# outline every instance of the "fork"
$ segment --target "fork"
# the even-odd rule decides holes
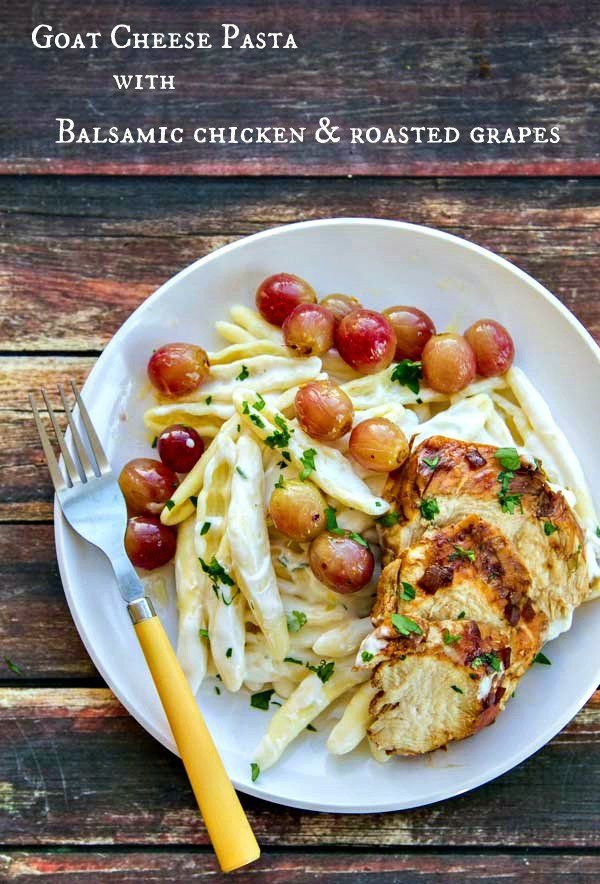
[[[228,872],[257,860],[260,855],[260,849],[164,629],[124,549],[124,537],[127,520],[125,501],[76,384],[70,380],[81,422],[81,433],[61,385],[58,389],[71,434],[73,449],[68,448],[45,390],[41,392],[62,456],[65,473],[61,470],[32,394],[29,399],[49,470],[63,515],[71,526],[82,538],[98,547],[109,559],[163,707],[222,870]]]

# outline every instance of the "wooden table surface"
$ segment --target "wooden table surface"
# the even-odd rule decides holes
[[[401,18],[395,3],[317,3],[307,22],[304,5],[272,5],[278,31],[291,28],[310,41],[294,78],[281,55],[190,58],[168,56],[183,84],[175,94],[136,98],[136,122],[209,113],[198,102],[198,77],[207,75],[210,113],[230,122],[315,120],[328,109],[343,117],[352,109],[378,124],[413,123],[442,110],[443,124],[475,125],[494,116],[497,125],[535,118],[566,125],[570,135],[558,148],[425,151],[296,152],[227,150],[204,155],[167,149],[58,149],[47,131],[57,111],[89,123],[96,112],[122,125],[134,105],[111,95],[105,82],[116,60],[100,52],[85,58],[85,77],[79,76],[73,55],[62,60],[32,52],[27,38],[33,20],[90,29],[95,13],[49,1],[32,16],[37,4],[6,4],[3,51],[0,56],[8,110],[0,143],[0,479],[0,880],[137,881],[221,881],[180,762],[144,732],[106,688],[82,646],[64,600],[54,552],[51,487],[27,406],[26,391],[74,377],[82,382],[102,348],[135,307],[177,270],[227,242],[274,225],[318,217],[363,215],[425,223],[487,246],[525,269],[556,293],[600,342],[600,179],[582,176],[600,171],[592,114],[599,39],[592,29],[593,4],[536,3],[405,2]],[[408,812],[362,816],[317,814],[280,807],[249,798],[242,799],[264,850],[261,864],[235,874],[238,881],[295,882],[464,882],[492,880],[593,882],[600,880],[600,691],[564,730],[535,756],[494,782],[453,800]],[[222,21],[223,13],[205,3],[155,3],[145,4],[152,30],[200,30],[200,20]],[[105,27],[123,19],[122,4],[108,2],[101,11]],[[253,23],[252,4],[237,0],[234,20]],[[1,663],[2,656],[13,662],[21,674]]]

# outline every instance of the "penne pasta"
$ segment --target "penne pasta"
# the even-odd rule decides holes
[[[269,541],[265,518],[264,495],[264,477],[260,447],[252,438],[242,435],[238,441],[236,469],[232,476],[231,498],[228,515],[228,534],[236,578],[255,618],[265,637],[267,645],[275,660],[281,660],[286,655],[289,645],[287,622],[270,556]]]
[[[333,755],[341,755],[346,754],[358,746],[366,736],[368,728],[372,720],[372,716],[369,710],[370,704],[376,693],[370,682],[366,682],[360,686],[352,696],[345,709],[341,719],[333,728],[327,740],[327,748]]]
[[[233,415],[221,428],[219,432],[200,459],[175,490],[169,505],[162,510],[160,518],[164,525],[174,525],[184,520],[194,513],[195,505],[191,498],[197,497],[203,484],[207,468],[222,442],[226,438],[235,439],[239,433],[237,416]]]
[[[265,355],[272,355],[289,356],[290,355],[286,348],[269,340],[257,340],[252,338],[248,341],[239,342],[215,352],[209,353],[210,366],[230,363],[256,356]]]
[[[347,661],[334,664],[333,673],[324,682],[317,672],[306,676],[282,707],[277,710],[270,721],[267,731],[254,754],[254,760],[262,772],[272,766],[281,756],[286,747],[323,711],[335,700],[347,691],[368,678],[368,673],[354,671]]]
[[[197,691],[206,673],[208,653],[208,611],[203,591],[204,579],[195,551],[195,517],[191,516],[179,525],[178,530],[175,563],[175,579],[179,617],[178,626],[177,656],[193,693]]]
[[[261,354],[213,366],[211,370],[210,379],[194,393],[189,395],[186,402],[206,402],[207,398],[231,402],[233,395],[242,390],[248,389],[262,393],[285,390],[314,379],[321,371],[321,360],[317,357],[302,359],[266,354]]]
[[[371,633],[373,628],[370,617],[359,619],[351,619],[321,634],[313,645],[313,650],[317,655],[325,657],[344,657],[356,652],[364,638]]]

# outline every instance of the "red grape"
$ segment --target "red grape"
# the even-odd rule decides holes
[[[350,455],[364,468],[378,472],[389,472],[397,468],[404,462],[409,452],[408,442],[402,430],[395,424],[384,418],[372,418],[363,421],[355,426],[350,436],[349,443]]]
[[[348,533],[336,534],[327,531],[316,538],[310,546],[309,558],[312,571],[321,582],[337,592],[344,594],[348,594],[358,591],[370,581],[374,568],[374,557],[369,547],[352,538]]]
[[[162,462],[170,469],[177,473],[186,473],[190,471],[204,452],[204,443],[194,428],[176,424],[168,427],[158,436],[157,449]]]
[[[473,324],[465,333],[465,337],[475,353],[477,370],[480,375],[487,377],[502,375],[511,367],[515,352],[513,340],[506,328],[496,321],[491,319],[481,319]]]
[[[302,429],[313,438],[325,441],[332,441],[340,438],[351,429],[354,411],[352,402],[347,394],[334,382],[330,380],[316,380],[303,385],[296,394],[295,399],[296,416]]]
[[[298,480],[290,480],[275,488],[269,503],[269,513],[276,529],[291,539],[300,542],[305,542],[313,539],[325,529],[325,502],[319,490],[311,483]]]
[[[177,477],[173,471],[159,461],[147,458],[137,458],[128,462],[121,471],[118,482],[130,512],[141,515],[158,515],[177,487]]]
[[[337,348],[344,361],[360,373],[371,374],[386,368],[393,360],[396,347],[396,336],[388,319],[379,313],[362,308],[350,313],[341,320],[337,328],[335,338]]]
[[[422,355],[422,363],[424,378],[427,384],[436,391],[449,394],[458,392],[466,387],[474,378],[476,374],[476,361],[472,348],[463,336],[456,334],[447,333],[434,336],[427,342]]]
[[[177,397],[191,393],[197,389],[209,374],[209,361],[206,352],[201,348],[195,345],[184,343],[173,343],[165,345],[154,351],[148,363],[147,369],[149,378],[154,387],[166,396]]]
[[[283,324],[284,341],[287,346],[301,356],[321,355],[325,353],[332,347],[333,343],[335,322],[333,314],[324,306],[306,303],[298,305],[287,317]]]
[[[167,563],[174,556],[176,547],[176,532],[171,528],[162,524],[158,518],[150,516],[129,518],[125,536],[125,549],[128,557],[135,567],[150,570],[157,568]]]
[[[397,341],[395,356],[396,362],[405,359],[418,360],[427,342],[436,332],[434,324],[428,315],[417,308],[408,306],[396,306],[385,309],[383,313],[389,320],[395,332]]]
[[[362,306],[359,300],[354,297],[339,293],[335,293],[322,298],[321,305],[333,313],[336,327],[341,319],[356,309]]]
[[[256,306],[263,318],[274,325],[281,326],[287,317],[295,307],[302,303],[315,303],[317,299],[314,290],[306,281],[295,275],[286,273],[279,273],[266,278],[260,285],[256,293]]]

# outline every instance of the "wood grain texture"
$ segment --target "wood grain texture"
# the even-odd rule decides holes
[[[316,880],[324,884],[337,884],[346,880],[356,884],[446,884],[478,884],[483,879],[494,881],[526,882],[545,884],[550,881],[571,884],[593,884],[600,875],[600,859],[594,855],[530,854],[526,856],[475,854],[436,854],[425,851],[417,854],[399,855],[382,855],[378,852],[318,854],[306,852],[287,854],[281,852],[264,854],[257,864],[237,872],[234,880],[240,884],[253,884],[258,881],[268,884],[310,884]],[[133,850],[123,854],[104,849],[86,852],[70,851],[17,851],[0,854],[0,873],[19,884],[34,884],[44,878],[76,884],[94,884],[98,881],[154,882],[207,882],[223,884],[233,878],[219,873],[216,862],[209,853],[176,850],[167,852]]]
[[[135,31],[210,31],[217,35],[224,17],[237,23],[242,31],[294,31],[299,50],[115,51],[106,40],[96,51],[34,49],[30,30],[42,20],[69,32],[100,30],[106,36],[125,16],[118,0],[109,0],[93,7],[50,0],[43,5],[43,18],[33,0],[8,6],[4,15],[0,72],[4,86],[3,134],[0,143],[1,172],[124,174],[311,175],[344,173],[390,175],[474,174],[593,175],[600,169],[594,118],[600,39],[592,26],[597,8],[593,0],[568,5],[559,0],[487,2],[456,0],[451,9],[441,0],[403,0],[402,5],[385,0],[315,0],[308,16],[303,2],[258,6],[248,0],[227,3],[227,11],[205,0],[192,4],[187,0],[130,0],[126,17]],[[199,145],[190,138],[180,145],[56,145],[56,116],[73,118],[79,126],[184,126],[190,136],[196,126],[306,126],[312,133],[324,115],[348,132],[350,126],[458,126],[464,136],[456,145],[350,145],[349,140],[320,146],[311,138],[303,144]],[[560,144],[477,145],[467,139],[471,127],[478,126],[561,126]],[[174,73],[176,91],[118,92],[111,76],[115,73]]]
[[[5,845],[204,845],[208,841],[181,764],[140,728],[106,688],[33,689],[1,688],[0,693],[0,807],[3,811],[2,840]],[[532,758],[498,780],[456,799],[417,810],[364,817],[313,813],[277,807],[252,798],[243,798],[257,836],[264,847],[308,846],[418,847],[449,846],[500,848],[530,846],[564,848],[599,848],[600,836],[597,825],[597,784],[600,771],[600,691],[561,734]]]
[[[171,179],[10,179],[0,180],[0,221],[3,231],[0,280],[0,338],[4,352],[41,351],[96,351],[102,348],[135,307],[166,279],[197,258],[242,235],[292,221],[322,217],[363,216],[403,219],[441,228],[497,251],[549,286],[600,340],[600,181],[497,180],[331,180],[325,181],[241,180]]]

